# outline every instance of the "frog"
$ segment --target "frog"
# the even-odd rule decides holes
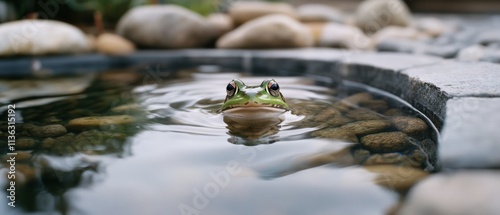
[[[288,111],[289,107],[285,100],[285,98],[280,91],[279,84],[273,79],[264,79],[261,84],[257,86],[248,86],[242,81],[238,79],[234,79],[227,84],[226,91],[227,95],[221,108],[221,112],[231,112],[245,110],[262,110]]]
[[[238,79],[233,79],[226,87],[226,96],[224,101],[220,110],[224,115],[223,120],[227,124],[228,132],[231,136],[229,142],[237,144],[252,145],[271,143],[276,142],[276,135],[280,128],[280,124],[284,119],[283,113],[288,112],[290,108],[280,90],[279,84],[273,79],[264,79],[261,84],[256,86],[247,85],[242,81]]]

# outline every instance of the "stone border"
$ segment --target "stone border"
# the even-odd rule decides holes
[[[25,76],[63,75],[72,73],[101,71],[106,69],[159,63],[178,66],[214,64],[233,69],[252,72],[256,74],[294,75],[303,75],[322,79],[329,78],[334,81],[340,78],[363,83],[392,93],[402,98],[427,115],[442,132],[438,156],[443,168],[500,168],[500,132],[500,98],[492,98],[500,96],[500,65],[483,62],[461,62],[429,56],[398,53],[364,53],[324,48],[306,48],[308,49],[276,50],[228,50],[198,49],[159,51],[140,51],[128,56],[106,56],[97,54],[69,56],[29,57],[10,59],[0,59],[0,76],[20,77]]]

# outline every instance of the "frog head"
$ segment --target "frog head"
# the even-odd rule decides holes
[[[227,95],[221,109],[222,112],[245,109],[260,109],[279,110],[284,111],[288,110],[288,106],[285,101],[285,99],[281,93],[280,88],[277,82],[273,79],[267,79],[262,82],[259,86],[248,86],[244,84],[240,79],[234,79],[227,85],[226,89]]]

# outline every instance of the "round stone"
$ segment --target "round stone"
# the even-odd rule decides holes
[[[364,136],[360,140],[361,143],[365,148],[375,152],[397,152],[405,150],[408,147],[412,145],[408,138],[406,134],[402,132],[381,132],[383,133],[372,134]]]
[[[87,117],[77,118],[69,121],[66,126],[69,130],[82,130],[96,128],[103,126],[116,125],[125,125],[130,124],[136,121],[135,118],[129,115],[117,115],[115,116],[107,116],[91,117]]]
[[[51,125],[47,125],[38,127],[38,126],[31,127],[29,131],[29,134],[35,137],[53,137],[60,136],[66,133],[67,131],[65,127],[59,124],[55,124]]]
[[[217,42],[216,46],[219,48],[234,49],[247,49],[294,48],[311,46],[313,42],[312,34],[306,27],[297,21],[287,16],[278,14],[272,15],[264,16],[248,22],[221,37]]]
[[[411,14],[407,6],[403,1],[399,0],[364,0],[358,7],[355,14],[355,19],[357,26],[366,32],[375,32],[387,26],[395,25],[398,26],[406,26],[410,24],[411,20]]]
[[[51,20],[19,20],[21,21],[16,21],[0,24],[0,56],[27,55],[65,54],[82,53],[89,52],[92,48],[92,44],[84,33],[76,27],[63,22]]]
[[[374,181],[376,183],[387,188],[403,193],[407,192],[413,185],[427,177],[429,173],[420,169],[409,167],[398,166],[388,165],[377,165],[375,166],[366,166],[365,169],[371,172],[378,174]]]
[[[26,150],[30,150],[32,149],[36,146],[37,142],[35,139],[31,138],[21,137],[23,138],[20,138],[16,139],[16,149]]]
[[[379,114],[375,112],[368,109],[355,109],[350,111],[345,115],[348,117],[352,119],[361,121],[364,120],[379,120],[384,118]]]
[[[203,17],[182,7],[174,5],[149,5],[147,6],[135,7],[129,11],[122,17],[118,23],[116,32],[140,46],[159,48],[189,48],[202,47],[206,45],[213,39],[214,31],[211,24]]]
[[[360,121],[347,124],[341,127],[343,129],[349,130],[350,131],[356,135],[364,135],[376,133],[380,132],[390,127],[391,125],[392,124],[388,121],[384,120],[368,120],[364,121]]]
[[[231,17],[234,21],[236,25],[240,25],[244,23],[260,17],[275,14],[279,14],[287,16],[293,18],[297,18],[297,13],[292,5],[285,3],[278,3],[258,1],[236,1],[231,6],[228,12]]]
[[[426,123],[421,119],[416,117],[404,116],[396,116],[391,119],[391,121],[398,130],[407,134],[411,136],[419,136],[423,134],[429,129]]]
[[[304,4],[297,7],[297,11],[299,18],[302,22],[333,22],[344,23],[345,21],[344,15],[341,10],[324,4]]]
[[[336,23],[327,23],[325,24],[319,24],[322,27],[317,35],[316,45],[322,47],[336,47],[354,50],[366,50],[372,48],[372,43],[371,39],[364,34],[359,28],[355,26],[347,25]],[[306,24],[313,32],[317,32],[318,24],[311,24]]]
[[[356,135],[351,131],[347,129],[337,128],[327,128],[325,129],[319,130],[312,133],[311,135],[315,137],[330,138],[335,139],[342,140],[354,143],[358,143],[358,139]]]
[[[96,40],[96,48],[99,53],[101,53],[111,55],[124,55],[129,54],[135,51],[135,46],[133,43],[126,39],[118,35],[109,33],[104,33],[100,35],[99,35]]]

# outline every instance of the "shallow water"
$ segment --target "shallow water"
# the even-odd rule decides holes
[[[217,112],[225,96],[225,87],[232,78],[240,78],[248,85],[258,85],[265,77],[250,77],[240,73],[201,73],[194,70],[185,70],[161,79],[153,81],[140,78],[132,84],[122,85],[113,83],[106,74],[101,74],[83,94],[59,96],[60,100],[39,106],[28,106],[21,110],[23,123],[51,124],[50,118],[63,125],[71,119],[91,115],[104,116],[117,113],[111,109],[128,104],[139,104],[119,113],[134,116],[136,120],[131,126],[101,126],[87,133],[98,138],[82,141],[77,138],[84,132],[69,130],[75,137],[64,143],[44,146],[44,138],[37,139],[39,145],[28,151],[32,157],[21,163],[35,170],[31,181],[17,187],[18,208],[13,209],[0,203],[1,214],[44,214],[48,212],[58,214],[283,214],[384,214],[399,201],[400,195],[395,188],[380,185],[380,173],[364,168],[362,164],[351,158],[355,150],[360,150],[356,144],[345,141],[318,137],[311,134],[319,128],[299,124],[306,117],[295,115],[290,111],[283,114],[284,120],[270,127],[278,129],[260,138],[234,135],[240,133],[229,130],[222,114]],[[316,81],[302,77],[274,77],[281,87],[281,91],[292,108],[311,101],[323,105],[334,105],[344,97],[354,94],[360,89],[345,86],[335,89],[318,85]],[[390,106],[403,107],[401,103],[385,98]],[[410,108],[403,108],[403,112],[414,115]],[[1,177],[0,184],[7,184],[7,178]],[[430,160],[421,169],[429,168]],[[6,172],[6,165],[1,171]]]

